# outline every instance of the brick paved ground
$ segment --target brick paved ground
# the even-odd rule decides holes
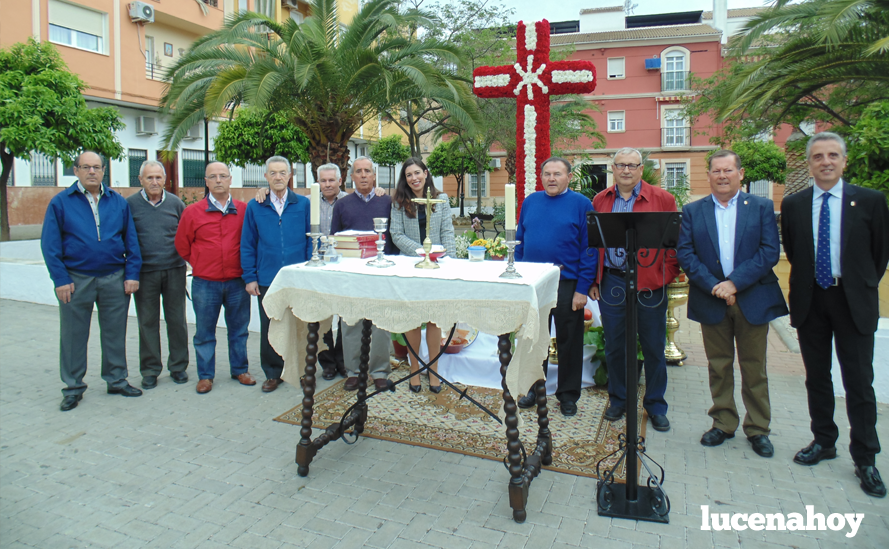
[[[770,357],[775,457],[767,461],[755,455],[740,435],[718,448],[703,448],[697,441],[709,425],[706,413],[709,401],[705,363],[694,325],[684,322],[678,339],[690,354],[688,366],[670,369],[671,433],[649,432],[649,453],[667,468],[667,489],[673,504],[669,525],[599,518],[594,507],[595,481],[546,471],[532,485],[527,523],[513,523],[506,495],[507,471],[496,462],[364,438],[352,447],[337,441],[319,453],[308,478],[298,478],[293,458],[299,429],[271,420],[300,401],[300,390],[286,385],[271,395],[230,381],[221,370],[215,389],[205,397],[195,394],[194,366],[189,384],[175,386],[165,373],[157,388],[134,400],[106,394],[98,372],[98,335],[94,326],[85,400],[73,412],[59,413],[60,389],[57,361],[58,319],[55,307],[0,300],[0,547],[91,547],[288,548],[292,547],[481,548],[657,547],[832,548],[842,545],[859,548],[889,548],[889,501],[864,496],[852,474],[852,464],[843,446],[838,459],[809,469],[790,463],[794,452],[810,440],[799,357],[782,350],[780,339],[771,340]],[[807,504],[822,513],[865,512],[861,530],[852,541],[833,531],[779,532],[701,532],[701,505],[709,505],[712,512],[804,512]],[[132,319],[127,329],[131,382],[138,384],[136,324]],[[250,334],[251,371],[259,376],[257,335]],[[889,441],[885,406],[880,406],[879,434]],[[848,428],[841,399],[837,419],[844,434]],[[219,356],[226,356],[221,330]],[[879,462],[889,474],[885,457]]]

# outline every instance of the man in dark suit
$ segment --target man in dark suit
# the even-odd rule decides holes
[[[729,150],[721,150],[711,155],[707,174],[712,194],[684,207],[680,238],[677,249],[677,258],[690,280],[688,318],[700,322],[709,369],[709,380],[713,406],[708,410],[714,425],[700,439],[703,446],[717,446],[733,436],[740,420],[734,398],[734,376],[733,367],[736,343],[741,374],[742,397],[746,410],[743,429],[755,453],[766,458],[774,456],[774,449],[769,439],[771,414],[766,367],[767,335],[770,321],[789,312],[773,269],[780,257],[779,241],[773,201],[740,191],[744,172],[737,154]]]
[[[834,400],[831,372],[831,339],[834,340],[846,394],[846,407],[851,429],[850,453],[864,493],[876,497],[886,497],[886,488],[875,466],[875,456],[880,450],[876,427],[876,402],[873,387],[874,336],[879,316],[878,285],[889,263],[889,213],[885,198],[880,192],[851,185],[841,179],[847,160],[844,140],[836,134],[825,132],[812,136],[807,145],[806,156],[815,186],[786,198],[782,204],[781,223],[785,253],[791,265],[790,284],[790,304],[791,324],[797,328],[802,356],[807,375],[806,384],[813,442],[795,455],[794,462],[804,465],[814,465],[825,459],[835,459],[838,429],[833,420]]]

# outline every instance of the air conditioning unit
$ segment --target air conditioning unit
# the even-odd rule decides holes
[[[189,129],[184,137],[186,139],[202,139],[202,124],[196,124]]]
[[[129,14],[132,22],[136,22],[153,23],[155,20],[155,12],[154,7],[146,3],[137,1],[129,3]]]
[[[141,116],[136,118],[136,131],[137,135],[157,135],[156,124],[156,117]]]
[[[501,159],[499,158],[492,158],[489,163],[489,167],[493,168],[494,169],[499,169],[501,166]]]
[[[298,0],[283,0],[283,6],[294,10],[298,9]]]

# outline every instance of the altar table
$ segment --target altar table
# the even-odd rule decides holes
[[[442,257],[440,270],[415,269],[416,257],[392,256],[395,266],[388,268],[367,267],[367,259],[345,258],[338,263],[313,268],[302,264],[282,268],[271,285],[263,303],[270,320],[269,341],[285,360],[285,379],[292,383],[302,377],[304,381],[303,416],[297,452],[298,474],[306,477],[311,460],[319,449],[353,426],[356,436],[362,432],[367,410],[366,403],[367,360],[372,324],[392,333],[406,332],[426,322],[433,322],[444,330],[458,322],[464,322],[484,332],[498,334],[504,402],[500,415],[505,421],[510,476],[509,495],[515,521],[524,522],[529,483],[552,458],[542,366],[549,344],[548,316],[556,301],[560,270],[551,264],[515,263],[520,279],[500,279],[507,263],[498,261],[472,262]],[[363,321],[362,359],[356,410],[340,423],[329,426],[315,440],[311,440],[317,354],[324,348],[318,334],[326,331],[335,313],[350,326]],[[523,460],[519,439],[517,408],[512,395],[523,395],[532,387],[536,388],[539,426],[537,445]],[[516,332],[514,353],[510,352],[509,335]]]

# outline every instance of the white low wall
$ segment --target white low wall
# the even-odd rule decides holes
[[[0,298],[54,306],[58,305],[52,281],[44,264],[38,240],[0,243]],[[257,297],[252,297],[250,330],[254,332],[259,332],[260,327]],[[193,324],[196,320],[190,300],[186,307],[187,321]],[[136,317],[134,301],[130,301],[129,317]],[[225,327],[223,312],[216,324],[220,327]],[[163,318],[163,310],[160,317]]]

